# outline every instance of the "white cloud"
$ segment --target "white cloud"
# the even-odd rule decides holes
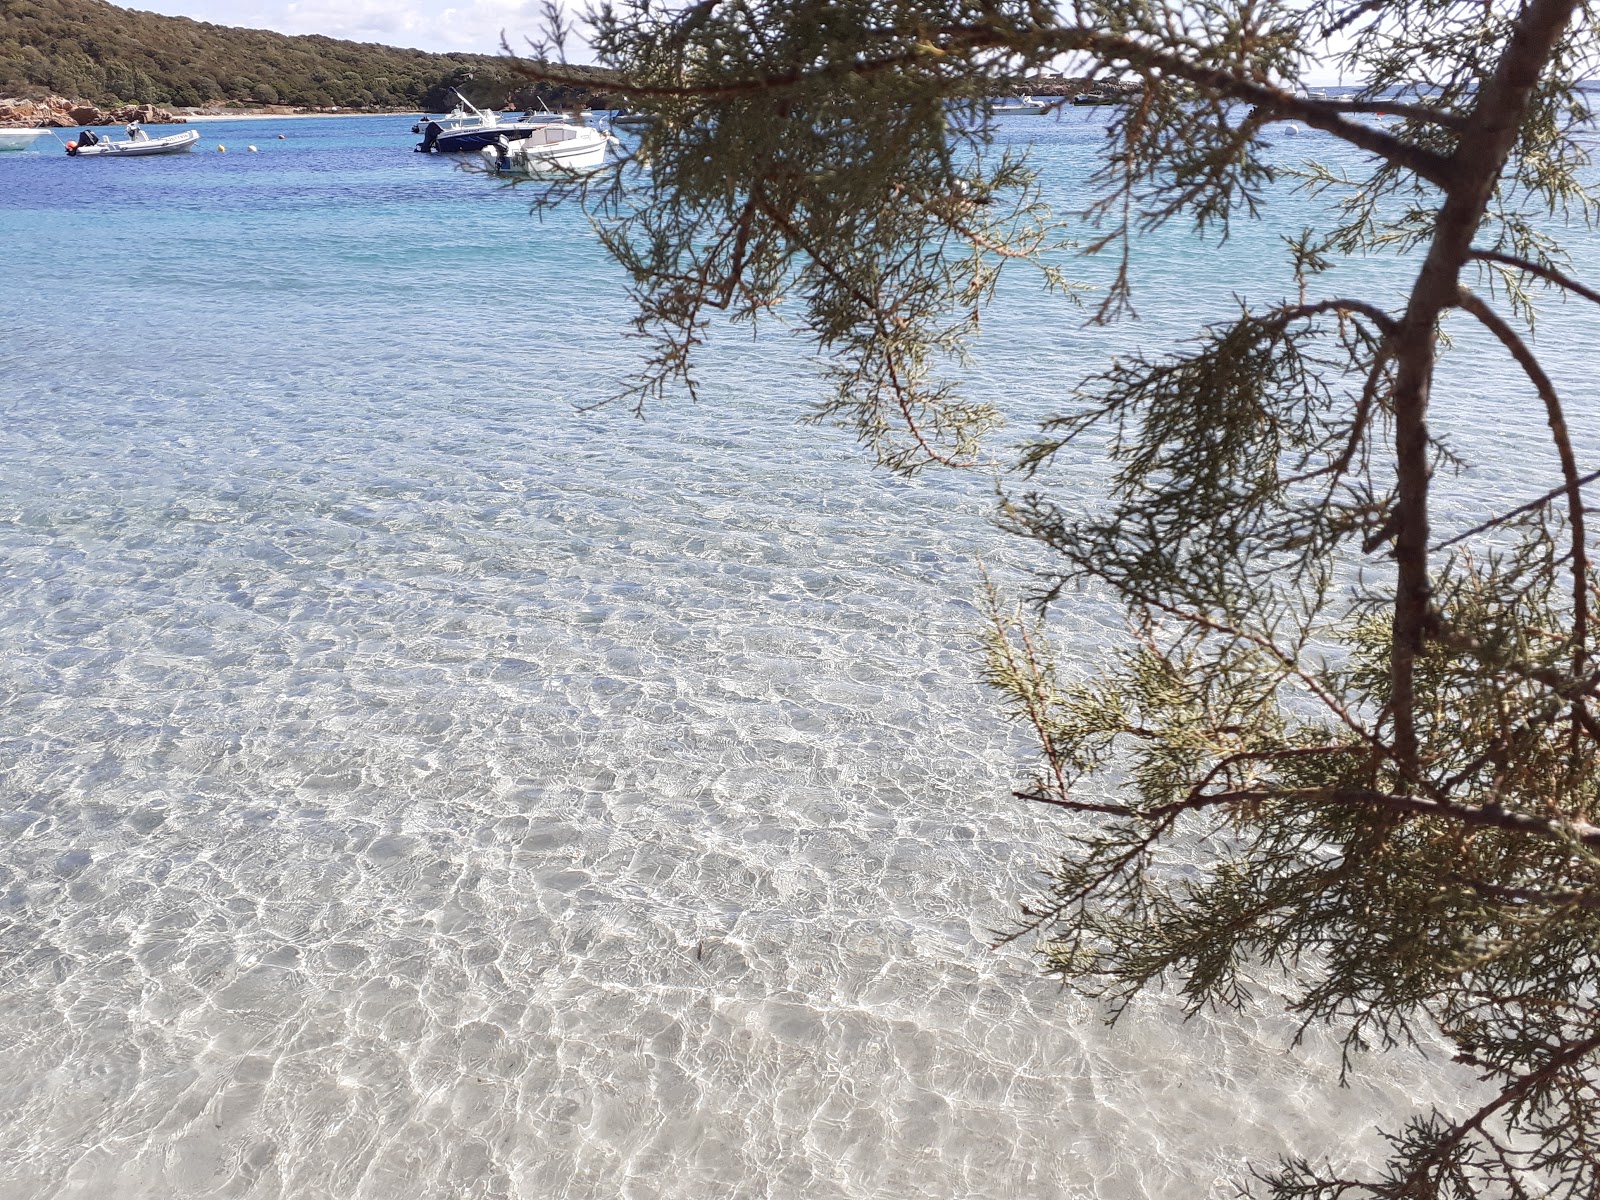
[[[494,54],[500,52],[502,32],[515,50],[526,49],[526,38],[538,34],[540,6],[536,0],[454,0],[449,4],[427,0],[129,0],[130,7],[238,27],[267,29],[290,34],[322,34],[331,37],[409,47],[438,52],[456,51]]]

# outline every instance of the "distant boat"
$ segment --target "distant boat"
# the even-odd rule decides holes
[[[514,122],[501,122],[494,112],[478,109],[456,91],[460,103],[452,113],[439,120],[432,120],[413,129],[423,134],[423,141],[415,148],[419,152],[453,153],[481,150],[502,138],[509,141],[524,138],[541,129],[567,123],[570,118],[544,108],[542,112],[527,112]]]
[[[136,126],[130,126],[128,141],[112,141],[102,138],[91,130],[84,130],[77,140],[68,142],[66,148],[67,154],[77,157],[132,157],[187,153],[200,138],[199,131],[193,129],[155,139]]]
[[[1121,101],[1119,96],[1097,91],[1092,91],[1073,95],[1072,104],[1076,106],[1105,106],[1119,104]]]
[[[651,126],[657,123],[659,118],[656,114],[626,109],[622,109],[613,113],[609,122],[613,127],[628,128],[637,128]]]
[[[0,128],[0,151],[17,151],[28,150],[41,138],[52,136],[52,131],[47,128],[8,128]]]
[[[514,141],[506,141],[484,147],[479,152],[488,169],[496,172],[527,176],[554,171],[581,171],[597,169],[604,164],[607,146],[615,139],[595,128],[575,125],[548,125]]]
[[[995,116],[1010,115],[1044,115],[1050,106],[1047,102],[1036,99],[1029,94],[991,103],[989,107],[990,114]]]
[[[468,127],[474,127],[482,123],[479,116],[470,113],[459,102],[448,114],[436,118],[425,115],[411,127],[412,134],[422,134],[430,123],[437,123],[442,129],[447,131]]]
[[[486,123],[500,130],[514,125],[539,123],[562,122],[569,119],[565,115],[552,112],[540,100],[541,112],[526,111],[519,121],[501,124],[498,117],[488,111],[475,109],[459,92],[452,89],[458,98],[457,103],[450,113],[436,118],[425,116],[412,125],[411,133],[423,134],[430,123],[438,124],[444,132],[483,127]]]

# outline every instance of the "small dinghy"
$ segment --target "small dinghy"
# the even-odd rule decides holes
[[[489,170],[508,174],[531,175],[556,171],[581,171],[597,169],[604,164],[608,144],[616,139],[594,127],[569,125],[551,125],[511,142],[501,141],[483,148],[479,154]]]
[[[187,130],[168,136],[153,138],[135,123],[127,127],[128,139],[124,141],[113,141],[103,138],[86,128],[76,141],[67,142],[66,150],[69,155],[79,157],[89,156],[124,157],[186,153],[198,142],[200,135],[198,130]]]

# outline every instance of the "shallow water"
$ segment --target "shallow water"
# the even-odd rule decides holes
[[[401,118],[207,124],[198,155],[117,163],[0,155],[0,638],[0,1197],[1189,1197],[1228,1194],[1246,1162],[1286,1151],[1368,1155],[1374,1123],[1459,1096],[1465,1080],[1425,1052],[1392,1055],[1343,1091],[1324,1036],[1293,1049],[1277,1015],[1180,1019],[1170,1002],[1141,1002],[1116,1026],[1040,977],[1026,947],[991,950],[1064,828],[1008,797],[1025,749],[975,681],[977,558],[1012,583],[1027,559],[988,525],[993,481],[981,475],[896,480],[873,470],[847,436],[794,423],[815,388],[799,347],[721,335],[706,357],[707,397],[633,418],[617,408],[581,413],[636,365],[623,284],[575,212],[530,219],[525,198],[411,153]],[[1439,410],[1476,464],[1443,504],[1444,523],[1473,521],[1498,498],[1535,495],[1552,473],[1533,399],[1466,339]],[[1234,291],[1276,296],[1284,289],[1276,226],[1243,230],[1222,250],[1170,230],[1142,247],[1142,322],[1111,335],[1121,348],[1191,330]],[[975,372],[1026,421],[1053,408],[1102,346],[1074,312],[1018,283],[999,302]],[[1098,121],[1075,115],[1027,128],[1057,198],[1071,204]],[[1060,614],[1074,669],[1087,670],[1118,627],[1115,612],[1083,599]],[[1556,312],[1540,338],[1560,380],[1588,385],[1579,314]],[[1088,504],[1105,471],[1079,453],[1060,472]],[[1584,448],[1596,450],[1595,406],[1583,396],[1573,421]]]

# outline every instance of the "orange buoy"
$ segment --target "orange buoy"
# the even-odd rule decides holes
[[[217,148],[219,153],[225,153],[226,149],[225,145],[219,144]]]

